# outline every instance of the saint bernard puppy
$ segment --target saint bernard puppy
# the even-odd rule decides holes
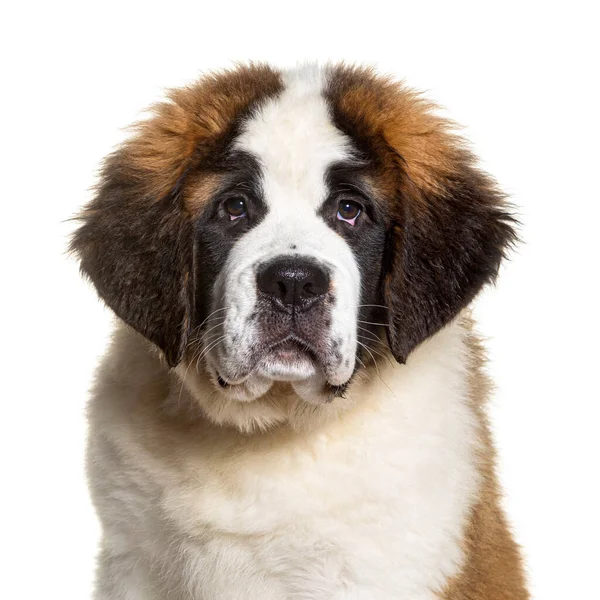
[[[104,164],[96,195],[81,215],[72,243],[84,273],[119,319],[112,344],[98,372],[89,411],[89,480],[103,531],[95,596],[97,600],[279,600],[291,599],[526,600],[522,562],[502,512],[485,407],[490,386],[483,369],[484,353],[467,308],[483,285],[494,280],[505,253],[515,239],[514,222],[494,181],[476,167],[474,157],[433,105],[403,85],[365,68],[336,65],[280,71],[261,64],[210,75],[169,95]]]

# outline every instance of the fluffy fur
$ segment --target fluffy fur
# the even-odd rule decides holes
[[[492,280],[514,235],[502,196],[434,107],[406,88],[371,71],[342,65],[281,72],[260,65],[208,77],[193,87],[175,92],[106,163],[97,196],[86,210],[72,244],[99,293],[122,320],[99,371],[90,404],[89,479],[103,531],[96,600],[160,600],[308,599],[526,600],[521,561],[499,507],[493,452],[484,411],[489,385],[483,372],[483,353],[466,308],[479,289]],[[285,305],[259,288],[258,273],[283,256],[292,269],[309,261],[327,274],[328,289],[307,304]],[[347,201],[361,208],[356,220],[340,219],[339,208]],[[246,206],[241,218],[226,211],[231,199]]]

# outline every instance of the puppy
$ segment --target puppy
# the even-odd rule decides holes
[[[407,88],[368,69],[344,66],[310,67],[282,72],[262,64],[203,77],[197,84],[174,91],[105,163],[95,198],[83,212],[71,245],[98,294],[120,319],[111,346],[99,369],[89,409],[89,481],[103,531],[95,600],[268,600],[298,599],[526,600],[521,560],[500,507],[492,446],[483,406],[490,388],[482,367],[483,353],[467,308],[483,285],[492,281],[514,237],[514,223],[494,182],[475,167],[473,157],[432,104]]]

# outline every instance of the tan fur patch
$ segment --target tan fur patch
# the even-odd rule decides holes
[[[222,181],[223,177],[216,173],[202,171],[191,175],[186,182],[184,193],[184,202],[187,209],[194,216],[201,210],[215,193]]]

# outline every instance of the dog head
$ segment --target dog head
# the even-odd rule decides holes
[[[96,196],[86,209],[72,245],[99,294],[120,318],[160,348],[169,366],[192,365],[206,369],[218,393],[239,402],[261,398],[276,381],[288,382],[303,401],[320,404],[343,394],[357,371],[366,368],[389,347],[396,360],[403,364],[414,348],[453,319],[496,274],[501,260],[514,235],[511,219],[493,182],[476,168],[472,156],[431,104],[400,84],[374,74],[370,69],[339,66],[280,72],[265,66],[250,66],[204,78],[195,86],[175,91],[105,163]]]

